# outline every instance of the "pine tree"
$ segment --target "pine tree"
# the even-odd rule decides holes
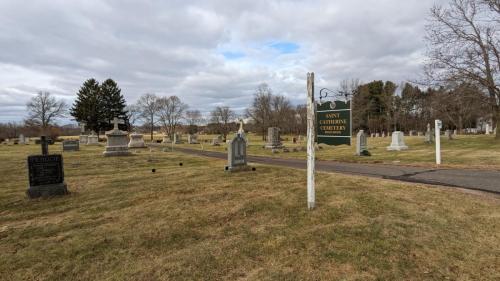
[[[126,106],[126,102],[122,94],[120,89],[115,81],[111,79],[108,79],[102,83],[100,87],[102,97],[103,105],[104,118],[102,126],[107,129],[111,129],[113,127],[112,120],[116,117],[121,119],[125,121],[125,130],[129,128],[128,124]]]
[[[84,82],[77,94],[77,98],[70,111],[71,116],[73,116],[77,122],[85,122],[87,130],[92,130],[98,133],[101,129],[101,125],[104,119],[103,108],[103,101],[99,84],[95,79],[91,78]]]

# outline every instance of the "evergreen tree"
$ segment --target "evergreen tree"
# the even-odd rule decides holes
[[[115,81],[111,79],[108,79],[102,83],[100,87],[104,117],[102,127],[106,129],[112,129],[113,126],[112,121],[114,117],[120,118],[125,121],[125,125],[121,128],[127,131],[129,126],[127,118],[126,103],[120,89]]]
[[[101,91],[99,84],[95,79],[91,78],[84,82],[77,94],[77,98],[71,109],[70,108],[70,113],[75,119],[78,123],[85,122],[87,130],[92,130],[98,133],[101,129],[101,125],[104,119],[103,109],[104,109],[102,100]]]

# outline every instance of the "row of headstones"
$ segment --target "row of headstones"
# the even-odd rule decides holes
[[[408,149],[408,147],[404,141],[404,132],[398,131],[392,132],[392,138],[390,146],[387,147],[387,150],[392,151],[399,151]],[[356,140],[356,155],[361,156],[369,156],[370,154],[368,150],[367,143],[367,137],[363,130],[361,130],[357,133]],[[430,124],[428,124],[426,133],[425,134],[425,142],[430,143],[434,142],[435,138],[434,131],[430,129]],[[454,137],[452,136],[457,134],[457,130],[451,131],[453,130],[446,130],[443,134],[450,140]],[[412,135],[410,132],[410,136]],[[418,135],[421,136],[421,134]]]
[[[23,144],[27,145],[30,144],[30,138],[28,137],[24,137],[23,133],[22,135],[21,133],[17,139],[5,139],[3,142],[3,144],[9,145],[12,144]]]

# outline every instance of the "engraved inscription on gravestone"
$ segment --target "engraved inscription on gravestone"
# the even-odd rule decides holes
[[[29,188],[27,191],[27,195],[31,198],[43,197],[57,195],[63,195],[68,194],[67,188],[64,182],[63,160],[61,155],[56,154],[52,155],[36,155],[28,156],[29,182]]]
[[[35,155],[31,156],[28,156],[29,176],[29,180],[30,186],[34,186],[52,184],[58,184],[63,182],[64,180],[62,157],[61,155]]]
[[[226,171],[232,171],[245,168],[247,167],[246,140],[238,133],[233,139],[229,141],[228,146],[228,166],[226,166]]]

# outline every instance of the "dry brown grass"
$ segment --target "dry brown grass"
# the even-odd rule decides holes
[[[227,174],[223,172],[224,161],[188,156],[176,153],[154,152],[150,163],[149,150],[142,150],[135,156],[123,158],[101,158],[102,147],[83,147],[81,152],[64,153],[66,180],[72,195],[53,199],[29,201],[23,195],[27,184],[26,155],[39,150],[34,146],[1,146],[0,151],[0,168],[2,175],[0,190],[0,280],[444,280],[499,280],[500,198],[468,193],[455,190],[344,175],[319,173],[317,177],[317,209],[311,212],[305,209],[305,171],[257,165],[256,172]],[[56,152],[61,148],[57,145],[49,148]]]

